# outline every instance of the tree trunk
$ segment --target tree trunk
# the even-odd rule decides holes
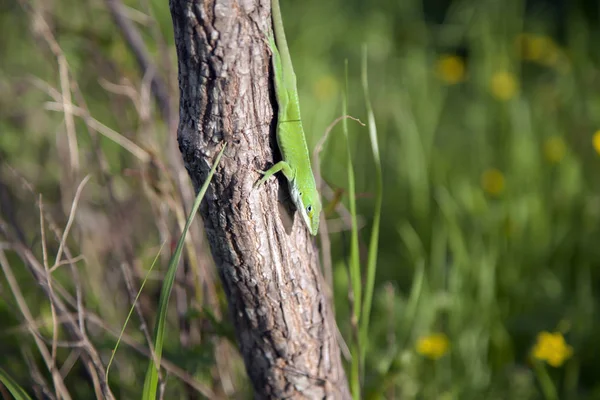
[[[229,144],[200,209],[214,259],[227,296],[241,352],[257,398],[264,399],[299,398],[350,398],[340,357],[333,314],[327,300],[319,267],[315,243],[288,200],[279,207],[278,194],[289,198],[287,185],[283,179],[272,179],[259,189],[252,189],[259,176],[254,170],[264,170],[280,157],[275,143],[274,100],[271,63],[266,38],[271,25],[269,0],[170,0],[179,65],[180,115],[178,141],[186,167],[197,191],[205,179],[223,141]],[[285,220],[291,221],[286,231]]]

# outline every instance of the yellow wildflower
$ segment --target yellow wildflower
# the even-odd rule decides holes
[[[572,347],[567,344],[566,343],[564,338],[560,332],[550,333],[545,331],[538,334],[536,343],[532,352],[533,357],[541,361],[545,361],[550,365],[554,367],[560,367],[566,360],[572,356],[573,351]]]
[[[336,80],[333,76],[329,75],[324,75],[318,79],[315,83],[313,90],[315,96],[318,100],[323,101],[330,99],[335,96],[338,90],[338,85]]]
[[[449,84],[455,84],[460,82],[465,79],[465,65],[463,60],[460,56],[446,54],[439,57],[436,63],[436,73],[439,78],[445,82]]]
[[[441,333],[436,333],[419,338],[416,344],[416,351],[420,354],[431,359],[436,360],[440,358],[448,352],[449,346],[449,339],[445,334]]]
[[[593,146],[595,150],[599,155],[600,153],[600,130],[596,131],[592,138]]]
[[[491,195],[497,196],[503,192],[505,185],[505,179],[503,173],[497,169],[492,168],[485,171],[482,175],[481,180],[481,184],[485,192]]]
[[[566,146],[564,140],[559,136],[553,136],[545,140],[543,148],[543,152],[546,159],[551,163],[555,164],[560,162],[564,157],[566,153]]]
[[[493,75],[491,80],[490,87],[492,93],[496,98],[500,100],[505,101],[509,100],[514,97],[518,89],[518,85],[515,77],[512,73],[506,72],[498,72]]]
[[[560,55],[560,51],[558,47],[551,38],[545,36],[532,34],[520,34],[517,39],[517,45],[520,51],[521,57],[525,60],[530,61],[549,66],[553,66],[557,64]]]

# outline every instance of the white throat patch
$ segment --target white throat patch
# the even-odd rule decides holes
[[[290,181],[290,189],[292,200],[301,216],[309,230],[312,229],[310,220],[306,212],[305,205],[303,204],[301,194],[293,181]]]

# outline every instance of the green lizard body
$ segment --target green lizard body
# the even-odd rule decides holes
[[[275,78],[275,88],[279,111],[277,125],[277,140],[283,159],[266,171],[262,172],[263,176],[257,183],[257,187],[265,182],[271,175],[281,171],[288,180],[292,200],[310,231],[311,235],[316,235],[318,231],[321,208],[320,200],[311,166],[308,148],[301,120],[300,108],[296,80],[286,39],[278,0],[272,0],[272,13],[274,29],[274,36],[269,36],[269,45],[272,53]]]

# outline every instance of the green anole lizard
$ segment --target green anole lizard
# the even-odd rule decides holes
[[[259,186],[275,173],[281,171],[288,180],[292,200],[312,235],[316,235],[318,231],[320,213],[322,208],[311,166],[308,148],[301,120],[300,108],[296,80],[284,31],[282,18],[279,4],[279,0],[272,0],[272,15],[274,30],[274,35],[269,36],[269,46],[272,53],[276,96],[278,105],[277,140],[283,159],[265,171],[257,171],[264,175],[255,186]]]

